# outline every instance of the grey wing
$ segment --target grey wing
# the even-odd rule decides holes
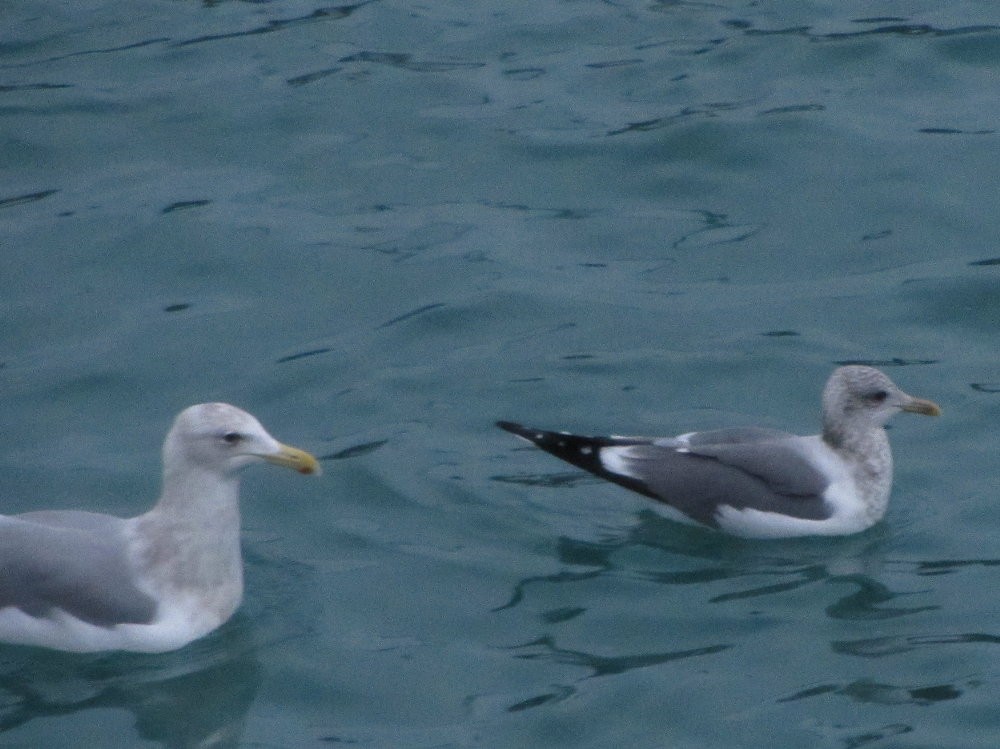
[[[792,440],[775,442],[695,446],[690,449],[692,454],[713,458],[723,464],[737,468],[761,480],[774,492],[793,497],[808,497],[821,495],[830,482],[826,475],[808,459],[801,449]]]
[[[125,520],[115,516],[84,511],[70,510],[43,510],[23,513],[7,517],[14,519],[27,521],[48,526],[94,532],[99,535],[108,536],[121,534]]]
[[[0,608],[16,607],[33,616],[45,617],[54,609],[60,609],[84,621],[100,626],[110,626],[121,623],[149,623],[156,613],[156,602],[137,587],[129,562],[120,519],[88,513],[45,512],[9,517],[0,516]]]
[[[786,442],[765,440],[760,442],[698,445],[681,449],[654,444],[632,446],[624,449],[620,457],[628,475],[641,484],[643,493],[666,502],[698,521],[714,525],[718,507],[725,505],[740,509],[749,508],[807,519],[826,519],[831,513],[823,499],[823,493],[830,481],[794,445]]]
[[[715,446],[734,444],[746,444],[778,441],[795,438],[793,434],[777,430],[758,427],[735,427],[695,432],[685,435],[683,440],[675,437],[650,440],[655,444],[671,447],[686,446],[695,447],[708,445]]]

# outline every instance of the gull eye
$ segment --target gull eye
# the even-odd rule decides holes
[[[240,443],[243,439],[243,435],[238,432],[232,431],[233,432],[228,432],[222,435],[222,440],[226,443],[230,445],[234,445]]]
[[[866,398],[870,403],[876,404],[880,404],[885,402],[890,394],[885,390],[878,390],[867,395]]]

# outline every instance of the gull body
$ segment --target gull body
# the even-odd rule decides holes
[[[319,473],[319,465],[309,453],[277,442],[251,414],[225,403],[209,403],[192,406],[179,413],[163,445],[163,482],[161,496],[149,512],[130,519],[77,510],[38,511],[0,517],[0,641],[80,652],[111,650],[161,652],[176,649],[213,631],[231,617],[243,598],[243,570],[240,544],[239,471],[252,463],[266,461],[305,473]]]
[[[853,365],[836,368],[823,390],[823,429],[819,435],[801,436],[770,429],[750,427],[691,432],[674,437],[593,437],[530,428],[507,421],[497,425],[563,460],[655,500],[670,518],[751,538],[778,538],[813,535],[845,535],[865,530],[880,520],[887,510],[894,467],[885,425],[893,415],[902,411],[938,416],[940,408],[931,401],[913,397],[900,390],[886,374],[872,367]]]

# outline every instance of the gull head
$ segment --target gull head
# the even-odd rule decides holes
[[[901,411],[937,416],[941,413],[940,407],[931,401],[911,396],[904,392],[885,374],[879,370],[868,366],[852,365],[837,368],[830,376],[823,393],[824,435],[841,438],[850,425],[881,427],[894,415]]]
[[[164,444],[164,462],[167,467],[180,462],[223,475],[230,475],[253,463],[264,461],[290,468],[304,474],[317,474],[321,472],[320,465],[312,455],[302,450],[280,443],[269,434],[255,417],[240,409],[226,403],[206,403],[188,407],[177,416]]]

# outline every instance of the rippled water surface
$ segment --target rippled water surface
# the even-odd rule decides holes
[[[74,507],[124,515],[145,511],[159,488],[159,445],[174,413],[192,402],[223,399],[251,409],[277,437],[322,455],[326,474],[318,481],[257,467],[244,476],[245,604],[236,618],[212,636],[173,654],[76,656],[0,645],[0,744],[5,746],[486,747],[983,747],[1000,743],[998,446],[1000,290],[998,179],[1000,16],[989,2],[359,2],[138,2],[9,0],[0,6],[0,508]],[[817,429],[819,392],[832,367],[843,361],[875,362],[910,392],[942,403],[941,419],[897,418],[894,498],[885,522],[854,538],[747,543],[673,525],[641,498],[583,475],[494,428],[498,417],[589,432],[670,434],[705,427],[750,423],[805,432]]]

